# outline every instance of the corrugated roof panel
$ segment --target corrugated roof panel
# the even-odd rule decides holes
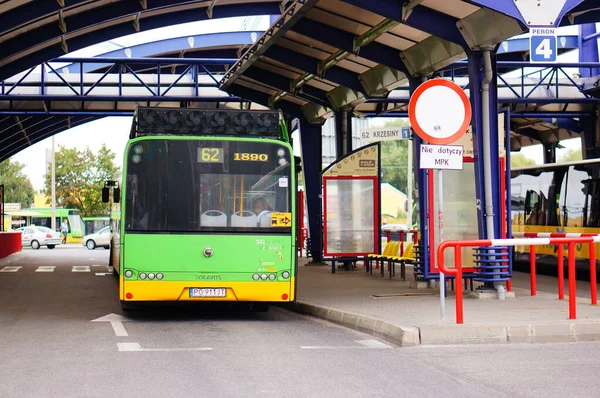
[[[480,7],[473,5],[463,1],[457,2],[450,2],[447,0],[423,0],[420,4],[425,7],[433,9],[444,14],[446,14],[458,19],[464,18],[480,9]],[[502,1],[514,1],[512,0],[499,0]]]

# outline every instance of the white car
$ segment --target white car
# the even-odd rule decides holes
[[[39,249],[41,246],[45,246],[49,249],[52,249],[62,243],[62,238],[59,232],[54,231],[50,228],[32,225],[30,226],[18,228],[17,231],[22,231],[22,247],[30,247],[35,250]]]
[[[82,241],[83,245],[87,247],[89,250],[93,250],[97,247],[100,246],[108,249],[110,245],[110,241],[111,235],[110,226],[107,226],[95,233],[91,234],[85,236]]]

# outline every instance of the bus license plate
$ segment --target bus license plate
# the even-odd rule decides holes
[[[189,289],[190,295],[190,297],[226,297],[226,289],[224,288],[191,288]]]

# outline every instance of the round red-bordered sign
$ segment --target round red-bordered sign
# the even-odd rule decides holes
[[[416,134],[424,140],[432,144],[442,145],[454,142],[466,132],[471,121],[471,107],[468,97],[462,88],[450,80],[437,78],[422,83],[411,96],[408,109],[409,119],[412,127]]]

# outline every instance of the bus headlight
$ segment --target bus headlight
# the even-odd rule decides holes
[[[274,274],[270,274],[269,277],[270,280],[274,280],[276,279],[276,275]]]
[[[148,276],[149,279],[152,280],[155,278],[155,274],[153,273],[149,273]]]
[[[267,275],[266,274],[262,274],[261,277],[262,280],[267,280]]]
[[[141,160],[141,156],[140,156],[136,154],[132,156],[132,159],[133,163],[137,163],[136,164],[140,162]]]
[[[283,166],[287,164],[288,163],[286,159],[284,158],[280,158],[278,162],[279,164],[279,165]]]
[[[144,273],[140,273],[139,276],[140,279],[145,280],[146,278],[146,274]]]
[[[260,278],[261,277],[257,274],[255,274],[252,276],[253,280],[259,280]]]
[[[288,279],[290,275],[288,271],[284,271],[282,274],[282,276],[284,279]]]
[[[282,157],[284,157],[286,153],[284,149],[283,148],[279,148],[277,151],[277,156],[281,158]]]
[[[159,273],[156,275],[156,279],[161,280],[162,280],[164,276],[163,275],[162,273]]]
[[[135,145],[133,149],[134,153],[139,155],[143,153],[143,149],[142,145]]]
[[[133,274],[131,270],[126,270],[125,272],[125,276],[129,278],[129,276],[130,278]]]

